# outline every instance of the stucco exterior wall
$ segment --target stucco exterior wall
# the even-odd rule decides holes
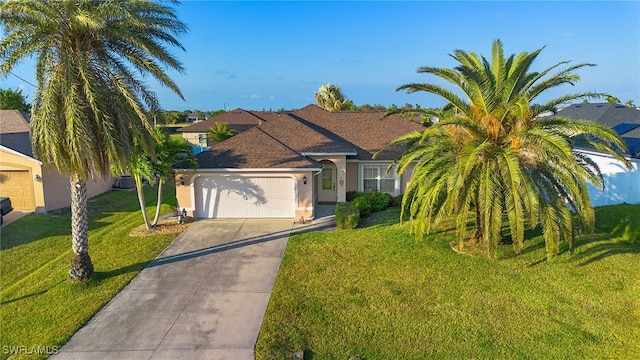
[[[175,179],[176,192],[177,208],[186,210],[188,216],[195,217],[195,204],[192,203],[193,185],[193,173],[183,173],[177,172]]]
[[[203,133],[189,132],[182,132],[182,137],[193,146],[199,147],[201,145],[199,141],[199,135]]]
[[[415,166],[416,165],[412,164],[405,170],[401,177],[401,192],[403,195],[406,191],[406,189],[409,184],[411,180],[412,173]]]
[[[49,211],[71,206],[70,176],[61,174],[58,171],[54,166],[49,165],[42,168],[42,183],[44,190],[44,194],[45,206],[44,211]],[[114,181],[112,176],[110,175],[106,178],[95,177],[87,181],[87,197],[92,198],[107,191],[112,190]],[[38,209],[37,212],[42,212],[42,209]]]
[[[613,205],[622,203],[635,204],[640,204],[640,160],[636,159],[628,159],[632,162],[632,167],[629,171],[619,161],[612,157],[596,153],[579,151],[588,155],[599,167],[602,173],[604,181],[604,189],[599,189],[592,185],[588,184],[589,193],[593,206]]]
[[[358,191],[359,187],[358,178],[359,180],[359,167],[357,162],[348,162],[346,168],[347,175],[346,178],[346,191]]]
[[[315,186],[313,172],[303,172],[294,174],[297,181],[298,203],[296,210],[296,219],[300,219],[302,217],[306,219],[310,218],[315,215],[315,207],[314,188]],[[306,178],[306,184],[304,184],[304,178]]]

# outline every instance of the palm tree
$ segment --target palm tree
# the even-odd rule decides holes
[[[314,95],[316,99],[318,105],[324,109],[331,112],[336,111],[346,110],[353,106],[353,104],[350,100],[346,99],[341,90],[340,86],[329,83],[327,84],[323,84]]]
[[[172,166],[180,162],[184,162],[193,168],[197,167],[193,150],[187,141],[182,138],[172,138],[164,132],[158,130],[158,137],[161,139],[155,152],[156,159],[154,177],[157,178],[158,188],[158,193],[155,216],[150,226],[156,226],[158,223],[162,201],[162,186],[174,173]]]
[[[179,162],[184,162],[193,167],[196,166],[195,158],[191,147],[186,140],[181,138],[173,139],[160,129],[156,129],[156,135],[159,141],[156,145],[154,154],[146,154],[139,146],[135,146],[126,170],[134,179],[140,207],[145,225],[148,230],[157,225],[159,219],[162,202],[162,186],[173,172],[172,166]],[[158,184],[156,210],[154,220],[150,221],[147,215],[146,208],[146,202],[143,189],[145,179],[147,179],[150,185]],[[111,169],[117,174],[117,169]]]
[[[624,149],[624,143],[611,129],[591,122],[557,117],[538,118],[539,112],[574,99],[599,97],[605,94],[585,93],[565,95],[534,107],[530,103],[546,90],[579,80],[574,71],[592,64],[578,64],[556,72],[557,68],[568,63],[561,62],[540,72],[531,72],[530,67],[542,49],[504,57],[502,43],[498,40],[493,42],[491,62],[482,56],[457,49],[451,56],[460,64],[453,69],[429,67],[420,67],[417,72],[432,74],[455,85],[464,97],[439,85],[420,83],[402,85],[398,89],[411,93],[423,91],[443,97],[457,110],[424,130],[398,138],[389,145],[408,143],[409,149],[395,161],[401,174],[415,163],[411,181],[403,199],[403,206],[410,214],[411,229],[420,238],[445,219],[455,218],[458,247],[460,251],[467,236],[468,210],[475,212],[474,238],[486,246],[489,257],[494,257],[497,245],[501,239],[503,219],[507,221],[514,249],[517,254],[522,253],[525,229],[541,225],[549,259],[557,254],[559,241],[567,240],[571,249],[577,230],[591,231],[594,221],[594,214],[588,194],[586,181],[602,187],[603,182],[598,166],[585,156],[573,151],[576,145],[588,146],[613,155],[619,160],[629,165],[616,149]]]
[[[209,129],[207,133],[207,138],[214,141],[218,143],[232,137],[238,133],[238,131],[230,127],[229,123],[223,122],[216,122],[214,126]]]
[[[135,183],[136,190],[145,226],[147,230],[151,229],[152,225],[148,218],[146,210],[146,203],[143,189],[144,183],[143,181],[146,177],[153,186],[155,179],[153,175],[155,172],[155,165],[151,157],[134,141],[134,146],[130,155],[129,161],[125,172],[131,175]],[[112,170],[115,174],[119,174],[117,168],[113,168]]]
[[[92,176],[107,176],[111,165],[120,170],[126,169],[134,146],[134,139],[145,152],[153,153],[154,134],[145,112],[158,108],[156,96],[140,78],[149,74],[182,98],[179,88],[164,72],[165,68],[183,71],[182,66],[165,45],[182,47],[176,37],[186,31],[186,26],[178,20],[172,7],[147,1],[67,0],[47,2],[33,0],[0,2],[0,22],[3,26],[6,37],[0,41],[0,76],[5,76],[23,58],[33,56],[36,60],[37,91],[32,106],[32,138],[34,155],[46,163],[52,162],[61,173],[69,174],[72,192],[72,242],[73,256],[69,278],[73,280],[84,280],[92,277],[93,267],[88,250],[88,225],[86,197],[86,180]]]

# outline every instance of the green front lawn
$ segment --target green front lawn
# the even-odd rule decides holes
[[[255,350],[258,359],[291,359],[294,351],[304,351],[304,359],[419,359],[432,358],[455,359],[471,358],[482,359],[637,359],[640,349],[640,206],[622,205],[598,208],[595,235],[581,238],[574,254],[565,253],[548,262],[540,233],[528,233],[523,256],[514,256],[509,245],[500,246],[497,260],[455,254],[449,244],[455,236],[444,232],[434,234],[419,243],[407,231],[406,225],[397,225],[398,212],[386,212],[373,215],[366,228],[332,233],[305,233],[291,235]]]
[[[80,284],[67,282],[67,277],[71,255],[70,217],[68,209],[51,212],[47,215],[32,215],[19,220],[2,229],[0,244],[0,358],[5,359],[10,355],[10,347],[28,346],[22,355],[36,347],[52,349],[61,347],[73,334],[128,283],[175,238],[175,234],[140,237],[129,237],[130,231],[143,223],[135,191],[110,191],[89,201],[89,252],[94,264],[95,275],[92,281]],[[168,184],[164,190],[163,214],[175,209],[175,192]],[[152,218],[155,210],[155,190],[146,186],[147,212]],[[43,354],[31,358],[47,358]]]

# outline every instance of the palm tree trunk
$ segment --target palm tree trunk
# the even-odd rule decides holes
[[[71,194],[71,210],[72,244],[73,256],[71,260],[71,268],[69,271],[69,279],[73,281],[82,281],[90,279],[93,274],[93,265],[88,252],[88,222],[87,201],[86,182],[76,174],[70,176]]]
[[[157,198],[156,211],[152,226],[156,226],[158,222],[159,219],[162,202],[162,189],[163,181],[161,177],[158,181],[158,187],[157,191],[158,193]]]
[[[483,235],[482,230],[481,216],[479,204],[479,196],[476,197],[475,206],[475,231],[472,240],[473,243],[476,244],[481,241]]]
[[[150,230],[152,227],[149,221],[146,211],[145,199],[144,196],[142,180],[141,176],[135,176],[134,174],[134,178],[136,183],[136,188],[140,206],[145,224],[147,230]]]

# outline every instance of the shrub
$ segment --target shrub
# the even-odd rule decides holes
[[[398,195],[400,196],[393,197],[389,206],[396,207],[402,207],[403,195]]]
[[[360,219],[360,211],[353,203],[349,202],[347,203],[337,203],[335,212],[336,216],[336,221],[337,229],[341,230],[348,229],[354,229],[358,226]]]
[[[353,205],[359,209],[360,215],[362,217],[368,217],[372,212],[372,204],[369,198],[366,194],[367,193],[360,193],[355,197],[353,201]]]
[[[372,208],[372,212],[378,212],[384,210],[391,202],[392,197],[388,194],[375,191],[370,192],[366,193],[370,200]]]
[[[381,211],[385,209],[390,204],[392,200],[392,196],[385,193],[381,193],[377,191],[367,191],[369,192],[357,193],[353,199],[353,203],[360,211],[361,217],[367,217],[373,213]]]
[[[346,194],[346,202],[352,202],[359,193],[356,191],[347,191]]]

